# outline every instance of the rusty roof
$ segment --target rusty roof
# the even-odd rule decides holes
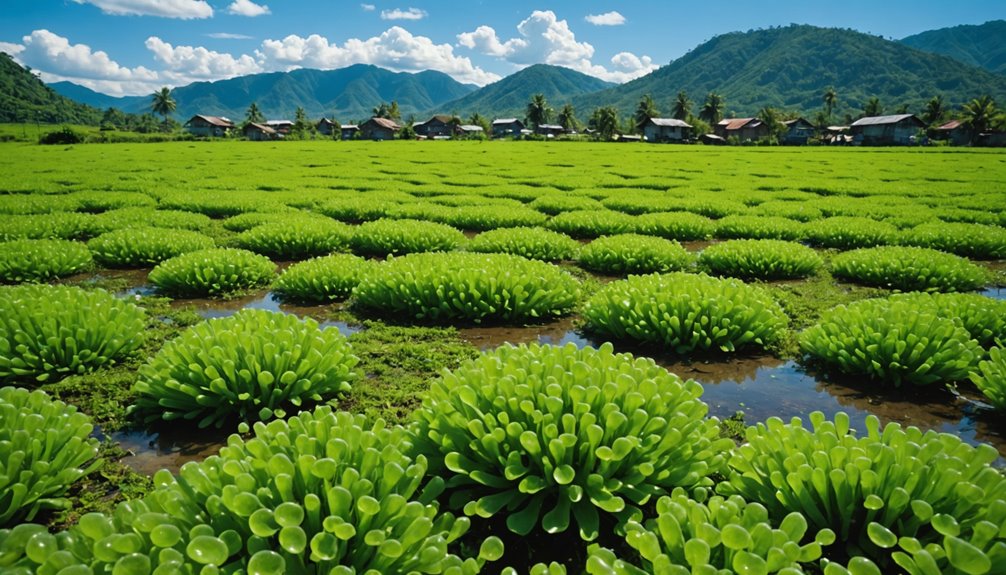
[[[394,130],[398,130],[402,128],[400,126],[392,120],[385,118],[374,117],[367,121],[370,122],[374,122],[379,126],[387,129]]]
[[[756,127],[762,123],[756,118],[738,118],[736,119],[724,119],[717,125],[725,128],[724,129],[728,131],[739,130],[746,127]]]
[[[959,120],[953,120],[946,123],[934,129],[937,130],[953,130],[963,125],[963,123]]]
[[[197,114],[187,122],[187,124],[192,122],[193,120],[200,119],[212,125],[227,128],[231,128],[235,126],[230,120],[224,117],[221,117],[202,115]]]
[[[275,134],[276,130],[270,126],[257,123],[248,123],[245,128],[246,130],[250,127],[253,127],[265,133],[270,134]]]

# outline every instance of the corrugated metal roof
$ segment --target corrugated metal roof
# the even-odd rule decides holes
[[[208,123],[216,126],[228,128],[234,127],[234,125],[229,119],[222,117],[211,116],[201,115],[197,115],[192,119],[198,118],[202,119]]]
[[[519,121],[515,118],[502,118],[504,119],[499,119],[493,120],[492,124],[494,125],[501,124],[509,124],[514,123]]]
[[[483,127],[476,125],[471,125],[463,124],[458,127],[463,131],[470,132],[482,132],[484,131]]]
[[[671,127],[692,128],[692,126],[686,122],[682,120],[671,118],[650,118],[649,121],[658,126],[665,127]]]
[[[270,134],[275,134],[276,130],[269,126],[257,123],[249,123],[247,127],[253,127],[258,129],[265,133]]]
[[[561,125],[542,124],[538,126],[539,129],[552,130],[565,130],[565,128]]]
[[[726,119],[721,121],[718,125],[724,127],[727,131],[739,130],[745,127],[756,127],[762,123],[756,118],[740,118],[738,119]]]
[[[936,128],[938,130],[953,130],[959,127],[964,124],[959,120],[953,120],[946,123]]]
[[[891,115],[868,117],[862,118],[854,122],[851,126],[882,125],[887,124],[894,124],[908,118],[913,117],[913,114],[899,114],[895,115]]]
[[[393,130],[398,130],[402,128],[400,126],[392,120],[385,118],[372,117],[370,121],[375,123],[382,127]]]

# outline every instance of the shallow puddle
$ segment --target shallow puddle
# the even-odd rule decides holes
[[[173,473],[177,473],[181,466],[190,461],[199,461],[218,453],[220,448],[225,445],[229,432],[213,428],[207,429],[198,429],[194,422],[186,422],[161,431],[148,431],[130,430],[110,433],[108,437],[118,442],[121,448],[130,454],[119,461],[138,473],[150,475],[161,469],[166,469]]]

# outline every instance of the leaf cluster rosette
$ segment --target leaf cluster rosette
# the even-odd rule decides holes
[[[317,207],[317,211],[329,217],[340,221],[353,223],[376,220],[387,216],[392,207],[398,202],[364,196],[356,197],[337,198],[326,200]]]
[[[95,225],[95,215],[72,212],[55,212],[51,213],[24,215],[7,215],[0,219],[0,241],[8,241],[20,239],[56,239],[73,240],[84,239],[92,235]]]
[[[631,562],[620,558],[612,551],[596,545],[590,546],[586,572],[593,575],[645,575],[651,573],[665,573],[669,575],[690,575],[696,573],[754,573],[792,575],[803,575],[802,565],[816,562],[822,556],[822,546],[834,543],[835,533],[827,528],[817,531],[812,542],[804,543],[808,530],[808,522],[800,512],[791,512],[777,523],[771,520],[767,509],[760,504],[747,502],[739,496],[713,496],[704,502],[693,499],[682,489],[675,489],[671,495],[661,497],[656,504],[656,518],[642,522],[630,521],[626,528],[626,544],[639,554],[638,562]]]
[[[832,528],[850,556],[862,556],[890,572],[892,561],[903,567],[914,549],[939,554],[939,546],[947,532],[961,540],[951,543],[950,562],[960,569],[977,554],[965,546],[977,548],[994,541],[994,557],[1006,557],[1006,538],[1001,530],[1006,523],[1006,477],[989,465],[998,458],[998,451],[988,444],[967,445],[958,436],[890,423],[882,428],[878,419],[871,415],[866,418],[866,428],[861,435],[851,429],[848,415],[839,411],[830,422],[820,411],[810,414],[812,429],[804,428],[799,417],[785,423],[776,416],[747,429],[746,442],[730,456],[728,481],[716,486],[721,495],[741,495],[745,500],[762,504],[777,521],[792,512],[800,512],[815,529]],[[875,566],[870,570],[851,570],[855,573],[881,573]],[[963,568],[966,573],[989,573],[988,569],[971,571]],[[897,544],[909,554],[891,551]],[[827,572],[844,573],[837,566]],[[965,542],[975,537],[977,545]]]
[[[310,303],[325,303],[347,299],[364,275],[372,269],[375,264],[360,257],[350,254],[333,254],[298,263],[285,269],[274,283],[273,288],[283,299]]]
[[[89,417],[77,411],[76,407],[51,398],[42,391],[3,386],[0,390],[0,527],[33,520],[40,510],[66,508],[70,502],[63,496],[74,482],[100,466],[101,461],[96,459],[98,441],[90,436],[93,428]]]
[[[94,217],[94,229],[101,233],[132,227],[152,227],[164,229],[181,229],[197,231],[205,228],[210,225],[211,221],[209,217],[203,214],[176,210],[159,210],[148,207],[128,207],[102,213]]]
[[[988,359],[979,362],[977,369],[970,374],[970,379],[980,390],[995,409],[1006,412],[1006,354],[1001,347],[994,347],[989,350]]]
[[[756,215],[730,215],[716,222],[716,236],[721,238],[734,239],[772,239],[792,241],[801,239],[805,234],[805,225],[800,222],[780,216]]]
[[[246,212],[228,218],[222,221],[221,225],[228,230],[238,232],[244,232],[266,224],[286,223],[294,225],[305,220],[324,221],[332,222],[328,217],[310,212],[306,212],[291,208],[267,212]]]
[[[835,216],[816,221],[806,227],[806,239],[815,246],[845,250],[891,244],[895,241],[898,231],[892,224],[863,217],[845,216]]]
[[[619,339],[660,345],[670,352],[681,354],[697,351],[715,351],[732,352],[747,346],[769,346],[781,337],[788,323],[787,317],[777,302],[764,290],[735,279],[720,279],[701,274],[673,273],[636,276],[610,283],[589,299],[582,311],[589,330]]]
[[[908,293],[892,295],[890,299],[908,301],[911,305],[933,309],[940,316],[959,320],[961,325],[980,346],[987,349],[995,345],[997,341],[1006,342],[1006,301],[994,299],[977,293]]]
[[[699,265],[714,274],[750,279],[789,279],[806,277],[814,274],[823,264],[821,257],[811,248],[798,243],[780,240],[764,239],[751,239],[749,240],[732,240],[712,245],[704,249],[699,256]]]
[[[266,285],[272,281],[275,275],[276,266],[269,258],[246,250],[230,248],[216,248],[190,252],[171,258],[157,265],[148,275],[149,281],[161,291],[172,296],[187,297],[217,296]]]
[[[455,228],[442,223],[409,219],[381,219],[362,224],[356,228],[351,241],[353,251],[362,255],[384,256],[424,252],[449,251],[456,249],[465,241],[464,234]]]
[[[871,380],[899,387],[903,384],[924,385],[965,380],[984,352],[960,320],[942,315],[938,307],[918,298],[902,298],[894,297],[864,300],[834,308],[824,313],[817,324],[804,331],[800,337],[800,348],[815,360],[834,370],[851,375],[863,376]]]
[[[247,309],[229,317],[208,320],[191,327],[178,337],[168,342],[154,358],[139,370],[139,378],[133,389],[138,397],[134,408],[148,422],[159,420],[198,420],[198,427],[221,427],[235,416],[241,421],[265,420],[286,415],[308,404],[328,401],[350,390],[351,384],[359,375],[354,369],[358,361],[345,337],[335,328],[322,329],[313,319],[264,310]]]
[[[553,193],[538,197],[528,204],[529,207],[545,214],[553,216],[563,212],[583,210],[597,210],[604,209],[604,206],[597,200],[587,196],[562,193]]]
[[[354,293],[356,303],[366,309],[394,318],[410,318],[433,322],[454,320],[518,322],[556,317],[568,314],[580,299],[580,283],[567,272],[552,264],[507,254],[484,254],[460,252],[412,254],[383,261],[362,278]]]
[[[716,223],[708,217],[688,212],[659,212],[637,215],[634,230],[638,233],[657,236],[680,241],[695,241],[709,239],[715,233]]]
[[[143,226],[145,227],[128,227],[108,232],[92,239],[87,244],[97,262],[110,268],[139,268],[153,266],[173,257],[189,252],[213,248],[215,244],[213,239],[198,232],[180,229],[168,229]]]
[[[469,251],[481,253],[505,253],[543,261],[560,261],[572,259],[580,249],[580,244],[568,236],[554,231],[536,227],[515,227],[513,228],[501,228],[480,233],[466,246]]]
[[[113,191],[82,191],[69,194],[69,199],[77,203],[76,211],[91,213],[101,213],[124,208],[137,207],[147,208],[155,206],[157,202],[152,196],[141,192]]]
[[[988,273],[982,268],[959,256],[927,248],[892,246],[882,246],[854,250],[837,255],[831,260],[831,271],[834,276],[862,284],[902,291],[960,292],[975,290],[984,286],[988,280]]]
[[[237,238],[237,245],[250,251],[281,260],[299,260],[346,250],[353,232],[348,225],[333,220],[300,216],[284,221],[260,225],[241,233]]]
[[[709,407],[701,401],[702,387],[694,381],[683,381],[648,359],[614,353],[610,343],[595,349],[532,344],[515,347],[507,344],[466,363],[434,380],[421,408],[414,413],[417,449],[429,458],[434,475],[447,477],[452,507],[462,507],[467,515],[487,518],[502,514],[510,531],[526,536],[539,526],[551,534],[575,528],[584,540],[596,539],[603,516],[622,522],[643,517],[640,507],[677,487],[691,488],[709,483],[709,476],[719,471],[731,442],[719,439],[716,420],[705,418]]]
[[[164,469],[154,475],[154,488],[145,498],[120,503],[112,514],[89,513],[67,531],[52,535],[41,526],[22,525],[10,530],[0,530],[0,567],[12,568],[15,573],[156,573],[206,574],[211,573],[245,573],[263,575],[417,573],[475,575],[486,560],[499,557],[503,543],[493,536],[484,541],[478,558],[461,559],[448,548],[469,529],[470,520],[440,511],[436,499],[444,485],[438,477],[426,482],[426,459],[412,456],[409,434],[401,427],[388,427],[380,420],[369,424],[362,416],[321,408],[288,419],[254,425],[254,437],[245,439],[233,434],[218,455],[184,465],[176,477]]]
[[[580,266],[592,271],[610,274],[630,274],[677,271],[689,268],[694,262],[694,257],[676,241],[658,237],[635,234],[618,234],[620,235],[604,236],[594,240],[580,250],[578,261]]]
[[[812,201],[770,200],[759,204],[752,209],[752,214],[781,217],[788,219],[806,223],[822,218],[823,214],[821,210],[814,206]]]
[[[525,206],[473,205],[454,208],[442,221],[458,229],[480,231],[522,226],[536,226],[543,225],[548,218],[540,212]],[[482,199],[483,204],[488,200]]]
[[[64,240],[32,240],[28,239],[0,243],[0,283],[42,282],[71,275],[91,268],[93,264],[92,256],[86,245],[79,242]]]
[[[143,309],[101,290],[87,290],[77,287],[39,284],[0,288],[0,381],[42,382],[69,375],[85,373],[113,364],[140,346],[148,319]]]
[[[971,223],[941,222],[924,223],[903,232],[900,237],[900,243],[915,246],[926,247],[977,259],[1006,259],[1006,227]]]
[[[546,222],[545,227],[563,233],[575,238],[595,238],[605,235],[627,233],[633,231],[636,220],[634,216],[613,210],[580,210],[560,213]]]

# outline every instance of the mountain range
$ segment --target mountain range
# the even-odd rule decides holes
[[[595,107],[614,105],[624,115],[631,114],[644,94],[653,96],[659,110],[667,114],[678,91],[685,91],[694,103],[693,112],[697,113],[706,94],[713,91],[724,97],[727,115],[748,116],[767,106],[808,115],[822,108],[822,95],[830,86],[838,95],[836,114],[859,114],[868,99],[876,97],[888,113],[904,106],[919,113],[927,100],[939,93],[950,108],[986,93],[1006,103],[1006,43],[1002,42],[1006,21],[999,20],[979,26],[961,26],[931,31],[895,41],[851,30],[795,25],[719,35],[648,75],[618,86],[569,69],[539,63],[481,88],[459,83],[440,72],[395,73],[371,65],[356,65],[334,71],[302,70],[253,75],[214,82],[200,82],[173,90],[178,106],[174,117],[183,120],[196,113],[243,118],[249,105],[254,101],[269,119],[291,118],[299,105],[313,118],[328,116],[347,122],[364,118],[382,102],[397,101],[404,117],[424,118],[434,113],[456,113],[465,117],[476,111],[486,117],[521,116],[532,94],[543,93],[554,110],[571,102],[584,120]],[[69,83],[55,83],[51,87],[64,96],[100,108],[113,106],[130,113],[148,112],[151,97],[112,98]]]

